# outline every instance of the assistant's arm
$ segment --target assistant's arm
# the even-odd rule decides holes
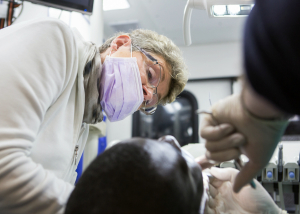
[[[299,25],[300,17],[299,13],[294,13],[300,5],[300,1],[258,0],[251,13],[247,21],[244,36],[244,62],[246,81],[241,95],[233,95],[218,102],[212,108],[212,112],[220,124],[225,123],[229,123],[233,125],[238,132],[244,135],[246,142],[244,146],[237,147],[233,140],[225,142],[224,137],[216,139],[215,134],[210,130],[217,125],[211,123],[212,119],[208,116],[204,120],[201,130],[201,134],[203,138],[207,139],[208,158],[223,161],[236,158],[240,155],[239,153],[229,154],[227,151],[231,150],[235,148],[247,155],[249,161],[237,176],[234,186],[234,191],[239,191],[242,186],[246,184],[267,164],[283,134],[288,122],[289,115],[300,114],[299,90],[300,44],[299,40],[300,32],[294,27]]]

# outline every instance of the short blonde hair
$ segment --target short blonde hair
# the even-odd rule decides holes
[[[183,90],[186,84],[188,79],[188,75],[187,68],[181,53],[180,49],[168,38],[155,32],[150,30],[140,29],[136,29],[129,33],[120,32],[116,34],[112,37],[105,41],[105,42],[100,48],[100,53],[102,53],[108,49],[111,43],[114,39],[120,35],[127,35],[131,37],[132,43],[144,49],[145,51],[153,53],[163,57],[166,62],[168,67],[171,71],[171,79],[169,87],[169,91],[165,98],[160,99],[160,104],[164,105],[164,104],[173,102],[176,98]],[[133,46],[132,47],[134,51],[138,50]]]

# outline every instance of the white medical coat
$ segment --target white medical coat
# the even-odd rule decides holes
[[[80,37],[61,21],[52,19],[40,19],[14,25],[0,30],[0,213],[48,213],[62,213],[68,198],[73,188],[73,184],[76,178],[76,168],[83,150],[88,134],[88,128],[86,124],[82,124],[85,98],[83,80],[83,72],[87,56],[87,45]],[[79,148],[76,159],[74,150],[77,144]]]

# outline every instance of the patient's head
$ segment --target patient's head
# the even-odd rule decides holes
[[[66,214],[73,213],[78,213],[131,214],[194,214],[198,213],[203,190],[202,175],[200,167],[194,161],[178,148],[171,143],[139,138],[134,138],[122,142],[112,147],[97,157],[85,171],[76,186],[69,199],[66,209]]]

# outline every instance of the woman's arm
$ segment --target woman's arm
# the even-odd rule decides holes
[[[51,106],[60,95],[69,80],[74,58],[75,46],[71,31],[61,22],[45,19],[47,20],[26,22],[6,28],[0,31],[0,128],[0,213],[62,213],[70,193],[74,189],[72,185],[58,178],[52,173],[44,169],[42,165],[36,163],[30,158],[30,154],[42,123],[46,113]]]

